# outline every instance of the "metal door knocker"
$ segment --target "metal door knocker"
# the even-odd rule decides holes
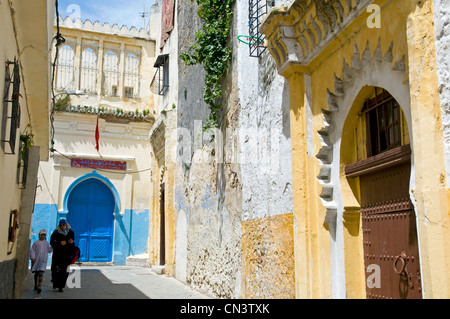
[[[409,258],[403,250],[400,255],[396,256],[395,257],[394,266],[394,270],[396,274],[397,274],[406,280],[407,280],[409,289],[413,289],[414,288],[414,284],[413,277],[407,268],[407,259],[410,259]]]

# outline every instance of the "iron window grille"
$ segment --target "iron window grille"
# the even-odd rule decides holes
[[[132,51],[126,53],[125,60],[124,82],[123,93],[124,97],[129,98],[139,98],[140,74],[140,54],[136,52],[130,52]]]
[[[4,91],[3,106],[2,129],[2,137],[1,135],[2,147],[5,153],[6,154],[15,154],[16,141],[17,135],[17,130],[20,126],[20,119],[21,113],[19,100],[20,96],[20,70],[18,61],[14,58],[14,62],[6,61],[5,66],[5,76]],[[7,125],[9,121],[9,136],[6,136],[7,132]],[[10,96],[10,87],[12,83],[12,91]],[[11,73],[11,66],[13,66],[13,69]],[[10,146],[8,151],[6,146]],[[10,102],[11,108],[8,107]]]
[[[97,90],[97,51],[90,47],[85,47],[82,52],[81,57],[80,80],[80,88],[87,93],[95,94]]]
[[[265,36],[260,31],[260,26],[263,18],[267,13],[270,7],[274,6],[274,0],[249,0],[249,39],[250,37],[249,46],[250,57],[260,57],[261,55],[267,48],[264,43],[265,43]]]
[[[118,90],[120,74],[119,69],[119,56],[114,50],[105,48],[104,51],[105,52],[103,59],[102,84],[102,94],[106,96],[110,96],[114,97],[118,96]]]
[[[385,90],[375,88],[375,97],[366,101],[361,113],[366,115],[367,137],[367,155],[370,157],[394,148],[401,146],[401,130],[400,107],[396,100]]]
[[[154,67],[156,68],[155,73],[150,86],[151,87],[151,91],[155,94],[161,95],[165,95],[169,87],[169,54],[164,54],[158,56],[155,62]]]
[[[71,45],[67,44],[61,48],[59,53],[56,77],[55,83],[57,91],[65,91],[74,89],[74,78],[75,74],[74,57],[75,56],[73,48],[72,49],[73,44]]]

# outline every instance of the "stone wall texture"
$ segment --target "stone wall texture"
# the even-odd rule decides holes
[[[450,56],[448,53],[450,49],[450,0],[434,0],[435,32],[436,38],[437,67],[439,83],[439,90],[441,102],[442,118],[443,131],[445,144],[446,167],[447,175],[447,187],[450,187]]]
[[[293,284],[295,280],[295,271],[293,263],[294,258],[293,235],[293,214],[284,214],[257,220],[246,221],[242,223],[242,253],[244,262],[242,271],[243,275],[243,288],[246,298],[259,299],[269,298],[286,299],[295,297],[295,288]]]
[[[0,262],[0,299],[12,299],[14,295],[14,285],[15,271],[16,259],[7,260]]]
[[[236,39],[239,34],[248,34],[248,2],[236,1],[234,11],[234,16],[230,40],[233,54],[228,72],[223,81],[222,111],[219,129],[213,132],[202,132],[202,122],[209,116],[209,108],[203,101],[203,66],[186,66],[181,60],[179,64],[179,84],[177,112],[178,144],[177,153],[184,161],[177,160],[175,178],[175,211],[177,221],[182,221],[177,226],[176,273],[189,284],[221,298],[274,297],[288,298],[294,296],[292,196],[288,89],[283,78],[276,71],[273,60],[267,49],[260,58],[249,57],[249,47]],[[183,52],[194,42],[195,32],[201,25],[196,10],[196,4],[187,0],[180,0],[178,4],[178,21],[179,53]],[[186,236],[186,247],[178,236]],[[255,260],[259,251],[265,252]],[[211,133],[216,137],[211,142]],[[185,266],[182,256],[186,256]],[[261,237],[255,231],[262,232]]]

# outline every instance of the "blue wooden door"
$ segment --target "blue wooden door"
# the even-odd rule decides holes
[[[107,262],[112,261],[113,237],[113,224],[114,220],[113,215],[115,204],[114,198],[110,189],[102,182],[93,178],[84,181],[77,185],[72,191],[69,197],[68,204],[69,211],[67,219],[75,234],[76,239],[75,243],[80,249],[80,261],[89,262]]]

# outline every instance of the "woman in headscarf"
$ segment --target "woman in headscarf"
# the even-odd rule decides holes
[[[71,249],[74,244],[75,235],[70,226],[65,219],[61,219],[58,225],[52,234],[50,240],[50,244],[53,249],[53,253],[51,269],[52,275],[53,288],[58,288],[60,292],[63,292],[63,288],[65,287],[68,276],[67,268],[70,264],[71,260],[70,259],[72,253],[72,249]]]

